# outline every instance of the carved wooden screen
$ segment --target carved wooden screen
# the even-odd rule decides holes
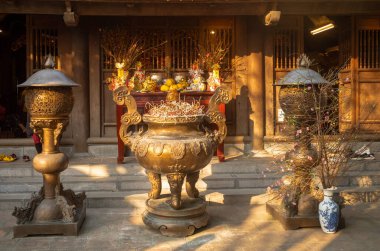
[[[57,64],[59,63],[58,56],[58,29],[50,28],[35,27],[31,27],[29,34],[29,49],[30,69],[31,73],[36,72],[36,71],[44,68],[44,63],[48,54],[51,54],[55,60]]]

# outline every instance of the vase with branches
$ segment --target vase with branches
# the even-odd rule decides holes
[[[203,44],[198,44],[197,53],[198,56],[196,62],[200,68],[210,73],[207,79],[208,87],[209,90],[214,91],[219,85],[220,87],[221,80],[219,72],[223,65],[223,61],[229,52],[230,50],[231,44],[226,42],[219,36],[215,32],[208,37],[207,41]]]
[[[121,86],[127,85],[130,90],[134,88],[132,81],[130,86],[128,83],[128,79],[129,71],[136,63],[141,55],[150,50],[157,47],[164,45],[167,41],[165,41],[155,46],[150,46],[146,44],[142,35],[136,34],[131,34],[127,29],[119,27],[115,28],[106,28],[102,30],[101,39],[101,46],[104,50],[105,54],[112,58],[115,63],[115,67],[117,71],[117,74],[112,74],[112,76],[105,81],[107,85],[110,90],[114,90]]]

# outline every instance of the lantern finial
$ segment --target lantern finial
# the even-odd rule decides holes
[[[47,58],[44,65],[45,67],[45,68],[49,69],[53,69],[55,65],[54,61],[51,55],[52,54],[48,54]]]
[[[312,62],[311,61],[306,55],[307,54],[301,54],[297,60],[297,67],[309,68]]]

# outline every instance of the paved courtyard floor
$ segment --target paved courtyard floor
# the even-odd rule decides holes
[[[269,250],[350,250],[361,251],[380,250],[380,203],[371,203],[349,206],[343,209],[343,213],[346,219],[346,228],[334,234],[325,234],[318,228],[313,228],[285,231],[279,223],[271,218],[265,211],[265,195],[253,196],[225,196],[218,202],[210,202],[207,209],[210,215],[209,225],[191,236],[184,238],[176,238],[164,237],[157,232],[146,227],[143,223],[140,216],[144,209],[144,200],[136,200],[125,208],[89,208],[86,219],[79,236],[75,237],[55,236],[38,236],[14,239],[12,237],[12,227],[16,221],[11,215],[11,210],[0,210],[0,250],[4,251],[9,250],[68,250],[72,251],[79,250],[209,250],[217,251],[222,250],[258,250],[262,251]]]

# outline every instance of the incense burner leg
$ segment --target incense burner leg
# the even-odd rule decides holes
[[[183,182],[186,175],[182,173],[173,173],[171,174],[167,174],[167,177],[170,188],[171,194],[171,207],[175,209],[179,209],[181,206],[181,194]]]
[[[200,171],[188,174],[187,173],[186,182],[186,191],[189,197],[196,198],[200,197],[199,196],[199,192],[195,185],[199,178],[199,172]]]
[[[147,171],[147,175],[150,183],[151,185],[151,189],[149,193],[148,192],[148,197],[151,199],[158,199],[161,193],[161,174],[158,174],[153,172]]]

